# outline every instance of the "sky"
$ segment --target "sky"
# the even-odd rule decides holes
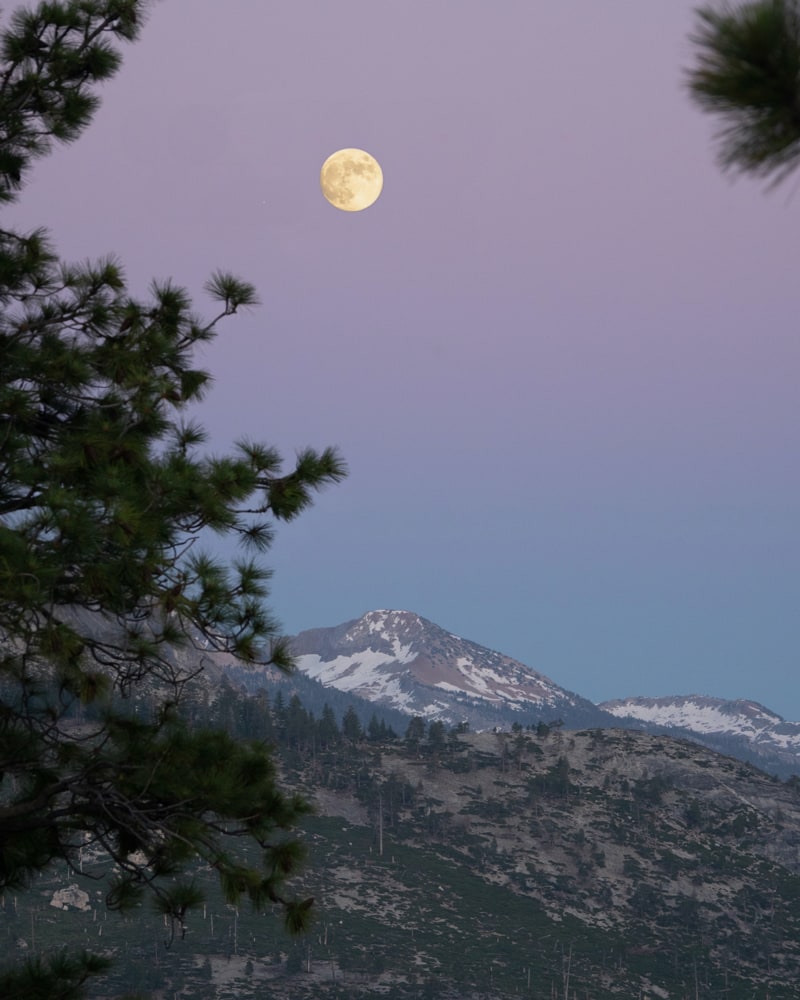
[[[243,435],[277,445],[290,460],[298,447],[338,445],[351,469],[347,481],[322,493],[311,511],[279,530],[268,561],[275,572],[271,605],[288,632],[335,625],[377,608],[409,609],[466,638],[512,656],[590,700],[692,693],[757,700],[792,721],[800,720],[800,433],[799,180],[768,194],[762,182],[723,176],[714,160],[714,122],[690,103],[685,87],[695,3],[682,0],[576,0],[555,4],[513,0],[161,0],[102,96],[102,107],[81,140],[42,159],[7,219],[26,229],[45,224],[68,260],[118,254],[135,291],[167,276],[190,289],[211,316],[201,286],[215,268],[228,269],[257,285],[263,305],[227,321],[200,359],[216,383],[198,411],[218,454]],[[330,152],[350,145],[368,150],[381,164],[385,182],[379,201],[362,213],[339,212],[322,198],[318,171]]]

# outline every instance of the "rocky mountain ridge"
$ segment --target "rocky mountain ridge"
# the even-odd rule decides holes
[[[793,750],[800,749],[800,723],[792,723],[759,703],[743,699],[729,700],[693,694],[684,696],[636,697],[602,702],[598,706],[616,717],[633,719],[703,733],[746,737],[754,742],[768,742]]]
[[[313,872],[303,888],[326,902],[323,920],[330,926],[359,925],[363,956],[383,954],[387,969],[382,976],[365,977],[369,993],[415,965],[441,985],[437,996],[464,996],[464,983],[495,982],[490,994],[501,998],[519,991],[532,964],[539,979],[530,996],[571,996],[569,981],[579,997],[649,996],[662,998],[794,996],[800,953],[800,796],[796,782],[781,783],[740,762],[670,736],[620,730],[552,731],[536,733],[465,733],[437,745],[388,744],[361,755],[356,777],[343,755],[326,765],[318,760],[308,788],[326,821],[314,829]],[[463,940],[476,940],[474,954],[464,955]],[[308,780],[308,770],[292,770],[293,780]]]
[[[381,706],[455,725],[466,721],[472,729],[510,728],[513,724],[560,718],[569,728],[622,726],[692,738],[720,752],[734,754],[783,777],[800,773],[800,723],[791,723],[757,703],[696,696],[634,697],[597,704],[561,687],[549,677],[509,657],[462,638],[409,611],[378,610],[338,626],[305,631],[291,639],[299,671],[323,684]]]
[[[299,671],[325,684],[380,704],[430,719],[439,719],[451,725],[466,721],[474,728],[486,728],[513,714],[556,712],[564,708],[593,710],[592,703],[562,688],[546,676],[509,657],[460,637],[411,612],[378,610],[336,627],[304,631],[290,640]]]
[[[653,698],[637,697],[603,702],[598,707],[618,718],[622,724],[636,724],[653,731],[664,731],[701,740],[712,748],[746,758],[766,769],[800,774],[800,723],[787,722],[784,718],[757,702],[742,699],[730,700],[698,695]]]
[[[265,994],[307,1000],[381,996],[386,1000],[509,1000],[521,996],[536,1000],[616,1000],[645,997],[661,1000],[796,1000],[796,972],[800,964],[800,781],[780,782],[739,761],[673,737],[619,729],[573,731],[542,725],[536,731],[443,733],[440,726],[424,736],[376,743],[334,732],[323,742],[311,726],[304,735],[280,729],[287,709],[270,711],[283,783],[315,802],[316,810],[303,823],[310,864],[293,882],[293,892],[316,899],[316,923],[307,938],[287,938],[274,918],[228,905],[207,871],[195,874],[208,902],[187,916],[187,935],[167,949],[163,920],[146,907],[134,914],[107,914],[97,881],[55,868],[28,896],[1,900],[0,938],[8,953],[22,954],[45,943],[100,947],[117,959],[106,995],[145,989],[209,1000],[255,1000]],[[233,711],[229,721],[240,726],[246,713]],[[87,874],[101,860],[86,856]]]

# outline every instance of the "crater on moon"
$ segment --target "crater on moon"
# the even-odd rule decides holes
[[[326,159],[321,169],[320,182],[323,195],[335,207],[344,211],[360,211],[372,205],[381,193],[383,182],[382,170],[376,159],[367,152],[356,148],[346,148],[337,151]]]

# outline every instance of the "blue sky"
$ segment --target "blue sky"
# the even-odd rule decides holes
[[[219,451],[244,433],[292,451],[305,445],[339,444],[352,470],[346,483],[322,495],[313,511],[280,530],[273,552],[275,610],[289,632],[339,623],[376,607],[410,609],[457,633],[517,658],[588,698],[696,693],[757,699],[789,719],[800,720],[798,598],[800,477],[798,419],[798,194],[793,180],[769,196],[756,182],[723,178],[713,160],[712,123],[691,105],[684,90],[694,3],[672,0],[532,4],[521,0],[362,0],[269,2],[158,2],[86,136],[43,161],[10,218],[26,227],[49,225],[64,256],[78,259],[118,252],[136,289],[167,275],[198,293],[214,268],[229,268],[257,284],[264,306],[228,322],[202,359],[217,381],[200,413]],[[385,189],[375,206],[361,213],[338,213],[320,195],[318,170],[328,154],[345,145],[366,148],[382,163]]]

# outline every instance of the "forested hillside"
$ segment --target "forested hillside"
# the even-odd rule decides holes
[[[190,725],[220,724],[241,739],[266,740],[279,748],[284,783],[311,796],[317,812],[303,823],[309,862],[293,888],[315,898],[316,919],[310,934],[291,939],[274,918],[226,905],[202,870],[195,877],[209,898],[169,946],[170,928],[146,909],[124,917],[104,912],[101,884],[55,872],[31,894],[3,899],[7,951],[28,954],[56,942],[108,949],[117,959],[101,996],[138,988],[195,998],[280,996],[495,997],[626,997],[793,998],[800,953],[798,850],[800,843],[800,798],[796,781],[781,783],[738,761],[668,738],[616,730],[566,731],[545,724],[513,732],[476,734],[414,719],[399,734],[380,720],[325,708],[317,716],[296,697],[249,696],[223,685],[215,698],[200,694],[186,705]],[[101,874],[87,851],[85,874]]]

